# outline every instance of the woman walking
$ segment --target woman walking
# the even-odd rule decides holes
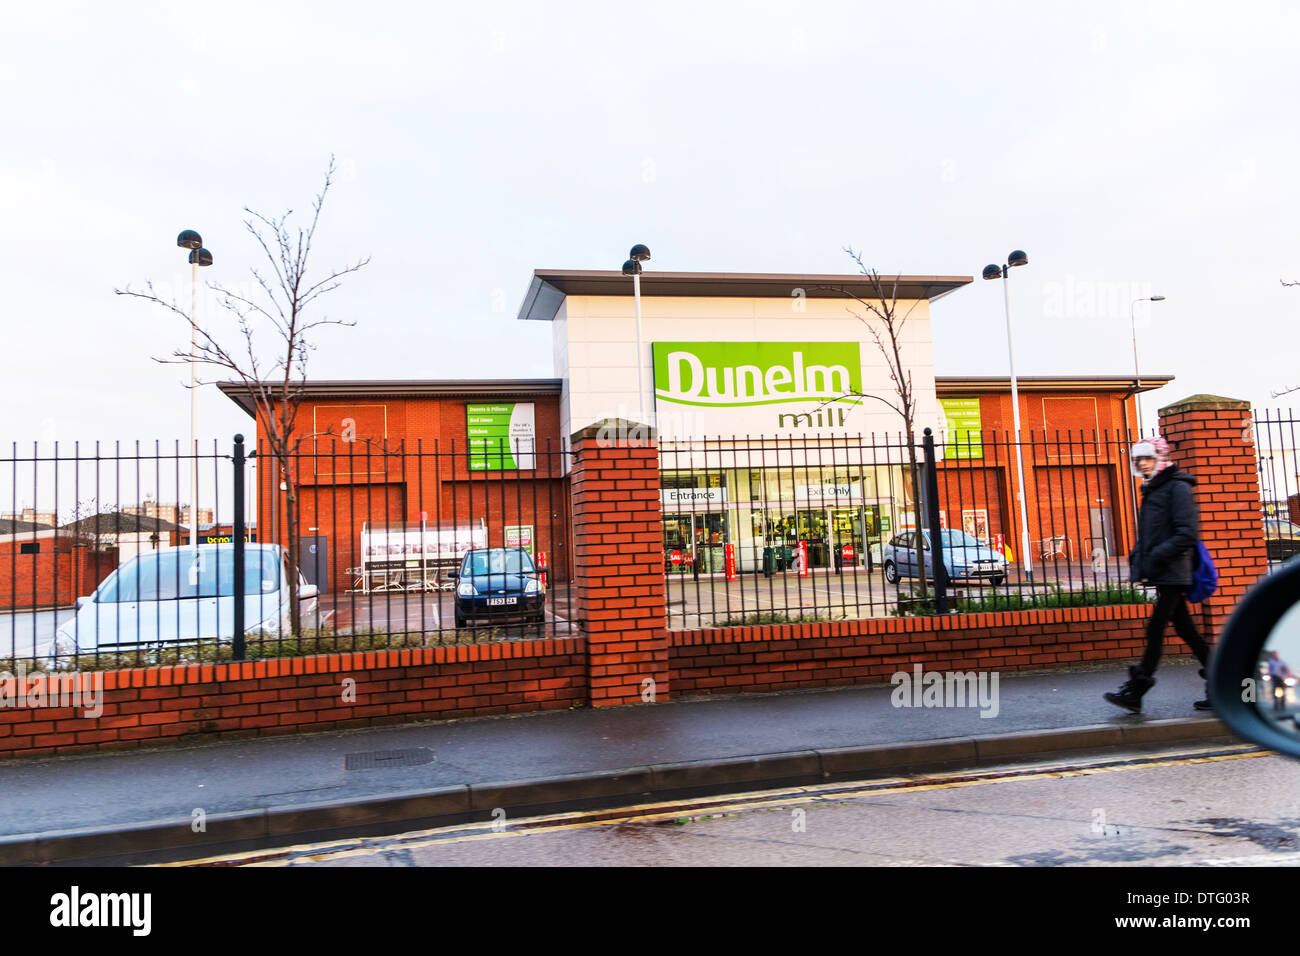
[[[1192,581],[1199,534],[1199,514],[1192,490],[1196,480],[1170,460],[1167,442],[1158,436],[1133,446],[1130,453],[1132,474],[1142,478],[1137,544],[1129,556],[1131,582],[1142,581],[1156,588],[1156,599],[1146,630],[1147,645],[1142,660],[1129,668],[1130,679],[1116,692],[1105,693],[1105,700],[1134,713],[1140,712],[1142,698],[1156,682],[1154,675],[1162,653],[1165,628],[1171,620],[1178,635],[1186,643],[1201,664],[1200,676],[1204,678],[1209,649],[1197,630],[1185,598]],[[1193,703],[1197,710],[1211,709],[1208,698]]]

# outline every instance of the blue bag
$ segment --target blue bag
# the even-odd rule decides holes
[[[1203,542],[1198,540],[1197,549],[1192,578],[1192,582],[1187,595],[1187,600],[1191,603],[1200,604],[1214,594],[1217,589],[1218,579],[1218,572],[1211,556]]]

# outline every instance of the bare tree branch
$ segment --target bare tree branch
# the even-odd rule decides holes
[[[308,280],[310,252],[336,169],[335,158],[331,156],[321,189],[313,199],[310,223],[291,232],[288,225],[292,208],[275,218],[245,207],[244,226],[263,254],[270,271],[250,269],[260,296],[238,292],[223,285],[209,284],[220,308],[235,318],[241,342],[237,351],[226,347],[181,307],[158,296],[150,282],[144,292],[116,288],[115,293],[142,299],[185,319],[194,335],[189,351],[179,350],[155,361],[165,364],[195,363],[233,374],[251,397],[264,448],[258,449],[263,459],[271,458],[270,480],[284,483],[287,547],[291,574],[296,580],[298,561],[297,481],[293,469],[294,457],[305,441],[332,433],[328,430],[299,435],[295,427],[307,380],[308,355],[316,348],[305,336],[325,326],[354,326],[355,322],[327,317],[304,319],[304,310],[322,296],[339,288],[342,280],[370,263],[367,256],[315,280]],[[259,345],[256,326],[264,322],[279,342],[276,351],[267,352]],[[296,588],[290,590],[293,634],[300,633],[299,603]]]

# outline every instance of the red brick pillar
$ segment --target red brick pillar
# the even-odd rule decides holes
[[[1260,488],[1249,402],[1209,395],[1198,395],[1160,409],[1161,433],[1171,445],[1173,461],[1198,479],[1194,488],[1200,514],[1202,540],[1212,555],[1219,572],[1219,589],[1202,607],[1201,625],[1206,639],[1216,638],[1223,623],[1245,591],[1268,569],[1262,524]]]
[[[664,580],[658,446],[650,427],[620,420],[606,420],[575,433],[571,439],[575,456],[570,479],[574,578],[577,620],[587,640],[589,688],[593,707],[667,700],[669,691],[665,585]]]

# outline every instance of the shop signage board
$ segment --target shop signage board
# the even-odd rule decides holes
[[[735,546],[731,543],[724,544],[725,564],[725,575],[727,580],[735,580],[737,577],[737,569],[735,551]]]
[[[945,421],[945,437],[944,452],[947,457],[963,459],[982,458],[982,424],[980,410],[980,400],[976,398],[941,398],[940,405]]]
[[[506,526],[503,530],[505,547],[510,548],[518,547],[524,549],[532,557],[534,553],[533,546],[533,526]]]
[[[800,503],[850,504],[863,500],[861,482],[845,482],[832,484],[795,484],[795,502]]]
[[[802,539],[798,541],[797,547],[798,575],[801,577],[809,576],[810,572],[808,565],[808,555],[807,542]]]
[[[454,561],[462,557],[468,550],[487,548],[487,528],[483,525],[423,527],[417,524],[400,527],[363,527],[360,544],[363,564],[370,565],[376,564],[395,565],[425,561]]]
[[[860,342],[657,342],[653,343],[654,383],[657,421],[661,440],[677,441],[721,435],[844,435],[860,431],[862,422],[851,415],[862,402],[862,358]]]
[[[666,506],[671,505],[676,507],[705,504],[719,504],[727,502],[726,489],[721,487],[705,488],[661,489],[661,503]]]
[[[234,540],[233,534],[222,534],[216,535],[209,533],[199,533],[199,540],[200,544],[214,544],[229,543]],[[257,542],[257,534],[249,532],[244,535],[244,539],[246,543],[253,543]],[[183,540],[188,542],[188,535]]]
[[[466,404],[469,471],[535,470],[535,403],[530,403]]]

